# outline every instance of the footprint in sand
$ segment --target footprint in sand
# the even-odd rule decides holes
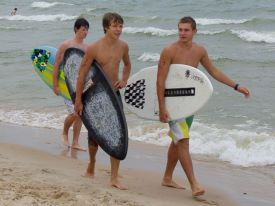
[[[9,174],[13,172],[13,169],[9,168],[2,168],[1,167],[0,172],[2,175],[3,176],[9,176],[12,174]]]
[[[53,196],[54,199],[66,198],[65,199],[71,196],[70,195],[68,192],[64,192],[56,191],[54,192],[55,194]]]
[[[55,171],[50,169],[44,168],[45,169],[41,169],[41,173],[46,174],[55,174],[56,172]]]
[[[196,201],[204,203],[208,205],[213,205],[218,206],[220,205],[216,202],[211,200],[207,200],[203,198],[199,197],[194,197],[194,198]]]

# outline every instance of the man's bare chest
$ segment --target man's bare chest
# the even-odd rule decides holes
[[[200,61],[200,55],[198,53],[194,52],[176,52],[173,57],[171,63],[174,64],[184,64],[189,65],[195,67],[197,67]]]

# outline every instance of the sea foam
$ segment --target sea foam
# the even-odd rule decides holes
[[[142,28],[136,27],[126,27],[123,29],[123,33],[130,34],[135,34],[139,33],[152,35],[153,36],[157,36],[161,37],[165,36],[169,36],[177,34],[177,30],[172,30],[162,29],[154,27],[146,27]]]
[[[223,161],[229,162],[232,164],[245,167],[271,165],[275,164],[275,144],[274,135],[263,132],[250,132],[249,130],[217,128],[215,125],[211,125],[200,123],[197,121],[193,123],[190,135],[190,152],[194,154],[207,155],[215,157]],[[167,126],[159,125],[159,127],[154,126],[150,129],[146,126],[139,126],[130,129],[129,134],[131,139],[152,144],[163,146],[169,145],[171,141],[167,134],[168,130]]]
[[[222,161],[225,161],[235,165],[244,166],[242,167],[273,165],[275,164],[275,134],[265,132],[261,132],[260,128],[258,133],[254,121],[250,120],[246,121],[247,126],[232,125],[233,129],[221,128],[217,126],[199,122],[197,119],[193,124],[190,133],[190,152],[194,154],[206,155],[214,157]],[[41,113],[28,110],[17,110],[5,111],[0,109],[0,121],[20,125],[47,128],[62,129],[64,119],[67,114],[65,110],[54,112],[45,112]],[[168,128],[167,124],[163,124],[156,121],[146,123],[141,119],[136,119],[141,123],[136,122],[134,126],[129,126],[129,138],[135,141],[140,141],[146,143],[162,146],[168,146],[172,140],[167,136]],[[83,127],[82,132],[87,130]],[[130,115],[126,118],[130,119]]]
[[[160,56],[160,54],[158,53],[154,53],[146,52],[142,54],[138,59],[139,61],[148,62],[157,62],[159,60]]]
[[[210,36],[219,34],[222,35],[227,33],[236,36],[244,41],[251,42],[255,42],[272,44],[275,43],[275,32],[259,31],[236,30],[223,29],[217,30],[213,30],[209,29],[207,30],[199,30],[198,33],[200,35],[210,35]],[[148,34],[153,36],[164,37],[173,35],[177,35],[178,31],[174,29],[168,30],[170,29],[164,29],[153,27],[126,27],[123,29],[123,33],[128,34]]]
[[[202,18],[197,18],[195,19],[197,23],[197,24],[202,25],[208,25],[225,24],[241,24],[251,21],[250,19],[242,19],[238,20],[230,19],[222,19],[216,18],[218,19]]]
[[[6,20],[15,21],[49,21],[64,21],[73,20],[77,18],[79,16],[71,16],[64,14],[57,14],[55,15],[37,15],[25,16],[21,15],[9,16],[0,16],[0,20],[2,19]]]
[[[30,126],[37,127],[47,128],[62,129],[63,125],[63,122],[66,115],[66,111],[60,112],[48,112],[46,113],[34,112],[30,110],[14,110],[8,111],[0,110],[0,121],[3,122],[15,124],[20,125]]]
[[[46,2],[41,1],[37,2],[33,2],[31,5],[31,7],[36,8],[48,8],[53,7],[57,5],[67,5],[72,6],[75,4],[71,4],[62,2]]]
[[[236,35],[243,40],[250,42],[256,42],[271,43],[275,43],[275,32],[260,32],[256,31],[238,30],[232,30],[231,32]]]

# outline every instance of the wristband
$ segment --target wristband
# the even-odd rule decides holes
[[[234,88],[234,90],[238,90],[239,84],[236,84]]]

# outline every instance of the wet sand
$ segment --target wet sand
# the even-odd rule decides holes
[[[275,200],[273,192],[275,187],[274,167],[243,168],[230,165],[207,157],[193,156],[195,172],[200,183],[206,190],[206,194],[199,198],[193,198],[187,181],[179,164],[175,172],[175,180],[186,187],[185,191],[161,186],[160,184],[165,165],[167,148],[138,142],[130,141],[127,159],[121,162],[120,181],[130,188],[126,191],[121,191],[109,186],[109,158],[104,152],[99,151],[96,170],[96,177],[93,179],[81,177],[87,167],[88,153],[67,149],[61,146],[59,130],[19,126],[0,123],[0,203],[4,205],[192,205],[219,205],[223,206],[242,205],[261,205],[266,206],[273,205]],[[79,143],[87,148],[86,133],[82,132]]]

